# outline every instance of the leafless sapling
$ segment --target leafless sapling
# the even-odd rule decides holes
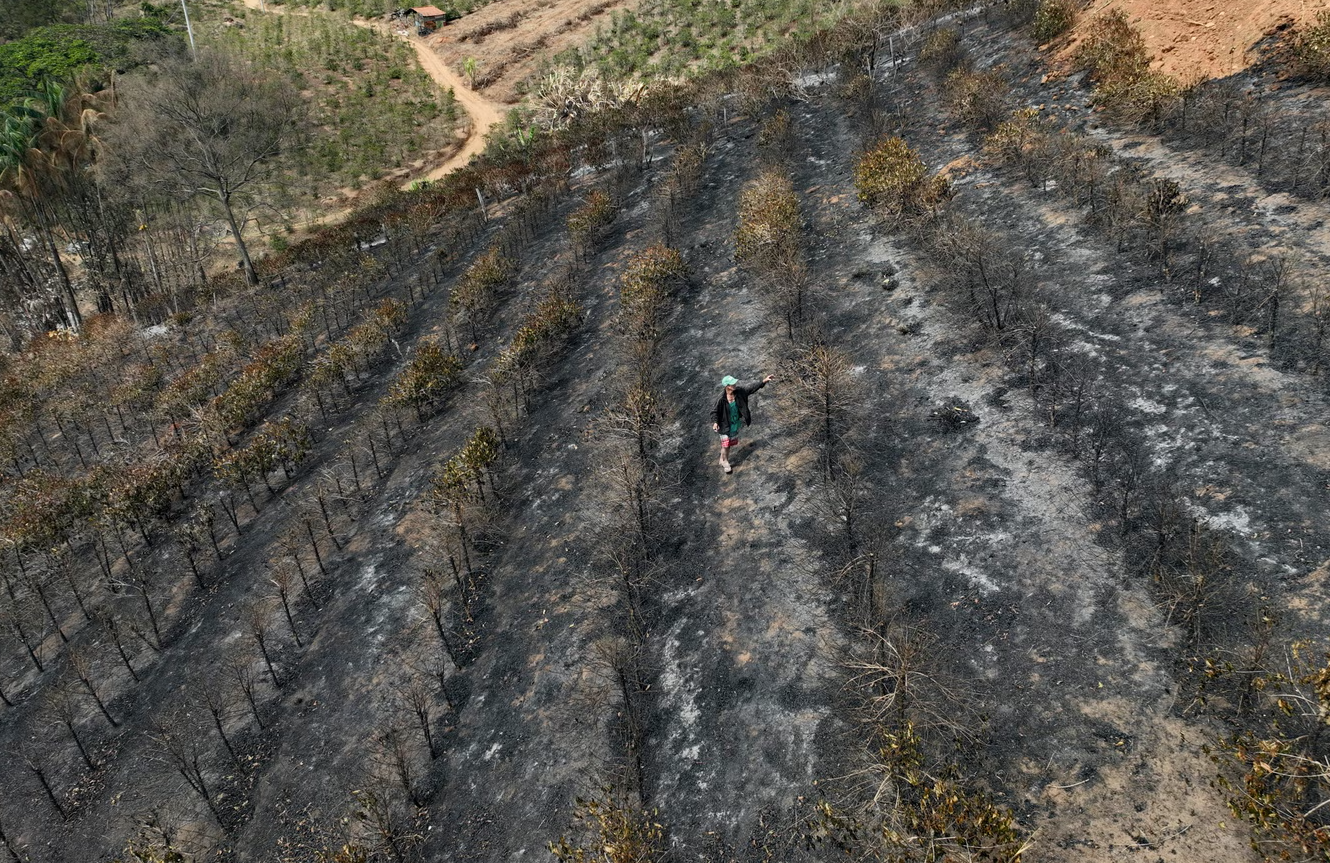
[[[72,688],[71,681],[64,679],[57,682],[48,694],[46,702],[46,707],[50,717],[65,728],[88,769],[95,770],[98,765],[78,729],[78,724],[81,714],[78,701]]]
[[[211,719],[214,728],[220,740],[234,763],[239,761],[238,754],[225,730],[225,724],[232,712],[233,702],[229,696],[229,691],[218,689],[208,685],[199,686],[199,700]]]
[[[1030,257],[1022,250],[1012,248],[1010,242],[988,228],[964,218],[955,217],[939,225],[929,240],[929,251],[939,268],[944,286],[957,304],[988,332],[1001,335],[1020,319],[1034,289],[1035,277]]]
[[[205,804],[217,822],[222,824],[222,816],[214,800],[205,759],[206,753],[202,737],[196,728],[190,727],[188,715],[164,716],[154,723],[154,730],[147,735],[155,742],[159,757],[173,771],[178,774]]]
[[[317,507],[324,531],[339,551],[342,547],[342,543],[335,530],[331,511],[331,507],[334,502],[340,502],[345,511],[346,506],[345,497],[340,486],[340,480],[333,472],[333,477],[336,483],[336,493],[326,485],[322,478],[315,486],[311,496]]]
[[[303,647],[299,632],[295,624],[292,604],[294,600],[295,582],[291,564],[285,559],[280,559],[270,570],[270,583],[282,609],[297,648]]]
[[[69,821],[70,814],[67,807],[56,793],[51,782],[46,761],[43,757],[30,750],[22,754],[23,761],[28,769],[37,780],[51,806],[55,810],[62,820]]]
[[[356,802],[352,812],[352,818],[361,842],[392,863],[407,863],[424,838],[420,822],[423,814],[419,808],[400,798],[395,789],[380,781],[372,781],[366,786],[352,793]]]
[[[796,359],[794,371],[788,381],[789,407],[787,414],[790,421],[807,436],[820,453],[824,476],[830,478],[835,467],[856,399],[849,357],[837,349],[823,344],[814,344],[802,350]]]
[[[454,668],[460,667],[457,649],[449,632],[450,626],[448,622],[451,606],[448,596],[448,580],[442,570],[427,568],[422,571],[416,587],[416,597],[432,621],[445,655]],[[464,594],[464,589],[459,579],[453,578],[460,594]]]
[[[963,679],[951,671],[945,657],[945,647],[936,635],[913,623],[891,618],[864,632],[844,663],[850,675],[850,688],[858,693],[866,719],[871,726],[897,733],[908,727],[919,731],[938,732],[945,738],[972,739],[975,732],[974,696]]]
[[[1161,273],[1168,279],[1172,278],[1169,265],[1172,240],[1177,231],[1178,226],[1190,203],[1178,182],[1165,178],[1153,178],[1145,189],[1145,204],[1139,216],[1153,238],[1153,256],[1159,262]]]
[[[395,724],[389,723],[381,727],[378,734],[376,758],[377,766],[383,773],[381,777],[396,784],[404,796],[415,807],[423,805],[415,774],[412,748],[408,742],[405,730]]]
[[[69,639],[61,625],[59,617],[52,605],[47,580],[49,574],[45,569],[37,570],[25,567],[23,580],[31,595],[37,598],[51,625],[63,642],[68,643]]]
[[[227,661],[227,669],[230,676],[242,694],[259,729],[265,728],[257,701],[259,677],[254,671],[253,664],[248,656],[241,654],[234,654]]]
[[[1091,415],[1099,391],[1101,370],[1098,363],[1092,358],[1078,351],[1062,349],[1056,354],[1052,362],[1053,378],[1049,396],[1045,400],[1050,426],[1061,430],[1067,450],[1075,455],[1081,452],[1081,439],[1085,426]]]
[[[48,570],[59,573],[63,578],[72,598],[84,618],[85,622],[92,622],[93,618],[87,606],[83,592],[78,583],[77,574],[71,560],[71,553],[69,545],[65,544],[47,552],[45,556]]]
[[[206,537],[209,532],[208,528],[192,519],[185,519],[178,523],[173,530],[173,534],[188,564],[190,571],[197,583],[200,590],[206,590],[208,585],[200,566],[202,554],[205,548]]]
[[[1294,264],[1286,255],[1276,255],[1265,262],[1266,281],[1264,289],[1264,297],[1261,303],[1263,309],[1267,334],[1267,349],[1274,351],[1281,327],[1281,314],[1287,301],[1295,292],[1295,281],[1296,277]]]
[[[631,785],[640,803],[644,803],[647,792],[645,769],[645,732],[642,700],[646,690],[642,667],[643,657],[642,646],[636,638],[617,635],[608,635],[597,639],[591,647],[599,672],[613,688],[619,700],[618,713]]]
[[[854,447],[843,444],[837,450],[834,468],[821,484],[820,493],[820,502],[830,520],[837,525],[847,556],[854,557],[859,555],[863,520],[867,517],[868,498],[872,485],[866,473],[862,454]]]
[[[26,601],[26,597],[20,600],[10,596],[0,607],[0,616],[23,646],[28,657],[38,672],[44,671],[44,666],[40,654],[42,639],[34,630],[32,619],[36,610]]]
[[[120,723],[116,720],[107,707],[92,678],[94,671],[91,657],[78,647],[71,647],[68,653],[69,667],[99,710],[113,728],[119,727]]]
[[[162,630],[157,611],[152,600],[152,593],[155,587],[154,574],[145,566],[137,566],[129,571],[120,586],[130,588],[140,600],[151,630],[152,639],[144,638],[145,643],[156,652],[160,652],[163,646]]]
[[[648,380],[629,380],[625,390],[616,401],[616,406],[608,412],[609,425],[617,434],[631,438],[638,458],[645,467],[659,441],[661,427],[663,423],[662,399],[654,384]]]
[[[132,678],[137,683],[140,679],[127,650],[121,623],[113,610],[102,609],[97,612],[96,618],[104,630],[110,637],[113,644],[122,663]]]
[[[327,577],[328,573],[314,528],[311,517],[306,514],[302,519],[305,534],[319,570],[322,575]],[[300,560],[298,548],[293,548],[292,558],[297,568],[307,598],[317,610],[319,605],[307,578],[303,565]]]
[[[414,673],[401,685],[398,695],[402,709],[411,715],[420,730],[431,760],[437,759],[439,753],[433,733],[434,710],[436,687],[427,676]]]
[[[272,659],[271,648],[272,633],[270,622],[270,609],[267,601],[260,601],[252,604],[246,613],[246,627],[265,664],[275,688],[281,688],[281,682]]]

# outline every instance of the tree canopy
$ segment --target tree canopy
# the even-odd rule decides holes
[[[70,5],[69,0],[6,0],[0,7],[0,42],[19,37],[30,28],[55,22]]]
[[[158,41],[173,31],[157,19],[126,19],[103,25],[81,25],[61,24],[33,28],[20,37],[0,44],[0,107],[11,105],[29,91],[39,88],[43,81],[51,79],[65,83],[82,70],[123,69],[139,64],[138,48],[142,43]]]

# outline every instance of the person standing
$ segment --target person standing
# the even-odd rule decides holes
[[[770,374],[760,381],[748,384],[742,384],[732,376],[726,375],[721,382],[724,389],[715,407],[713,419],[713,430],[720,435],[721,452],[719,462],[726,474],[731,473],[732,469],[728,459],[729,451],[737,444],[739,432],[742,427],[751,425],[751,414],[748,402],[749,396],[761,389],[775,378]]]

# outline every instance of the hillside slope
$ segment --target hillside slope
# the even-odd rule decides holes
[[[160,356],[164,393],[258,393],[245,423],[139,409],[101,426],[43,407],[10,486],[58,494],[49,476],[104,479],[141,449],[159,464],[188,444],[197,462],[144,511],[109,495],[102,520],[8,554],[0,771],[16,779],[0,799],[3,843],[35,860],[106,860],[134,841],[219,860],[321,861],[349,842],[372,860],[540,860],[561,836],[597,849],[578,797],[663,825],[657,843],[684,860],[819,860],[935,846],[1034,861],[1107,861],[1133,854],[1235,863],[1259,860],[1216,781],[1226,735],[1269,709],[1248,681],[1292,664],[1291,643],[1330,636],[1324,601],[1330,531],[1323,297],[1314,278],[1330,260],[1319,176],[1288,145],[1256,150],[1254,125],[1196,121],[1195,110],[1224,116],[1225,87],[1142,130],[1113,125],[1076,78],[1050,78],[1039,50],[995,13],[958,18],[952,70],[918,58],[938,27],[894,32],[891,54],[831,43],[738,83],[613,116],[561,150],[469,173],[459,188],[405,197],[417,210],[376,212],[302,250],[264,286],[220,298],[202,325],[181,317],[150,331],[111,320],[112,355],[136,369]],[[950,190],[913,214],[861,203],[861,153],[897,135]],[[1039,105],[1005,149],[985,139],[948,72],[992,72],[1004,110]],[[732,475],[721,473],[710,417],[722,375],[761,379]],[[764,269],[735,243],[762,190],[786,189],[787,270]],[[1260,90],[1269,137],[1293,141],[1321,91],[1274,81],[1266,69],[1232,82]],[[234,374],[207,387],[185,385],[214,366]],[[883,823],[913,837],[885,849]],[[265,371],[281,356],[294,356],[285,378]]]
[[[1185,82],[1225,77],[1241,71],[1260,59],[1258,47],[1271,35],[1292,25],[1305,24],[1314,20],[1317,12],[1330,7],[1320,1],[1292,3],[1269,0],[1236,4],[1206,0],[1097,0],[1084,9],[1072,35],[1072,48],[1092,30],[1094,17],[1109,11],[1120,10],[1137,26],[1158,69]]]

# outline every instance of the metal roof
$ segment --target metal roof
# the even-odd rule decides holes
[[[413,7],[412,11],[418,15],[425,17],[441,17],[446,14],[444,11],[434,6],[423,6],[421,7]]]

